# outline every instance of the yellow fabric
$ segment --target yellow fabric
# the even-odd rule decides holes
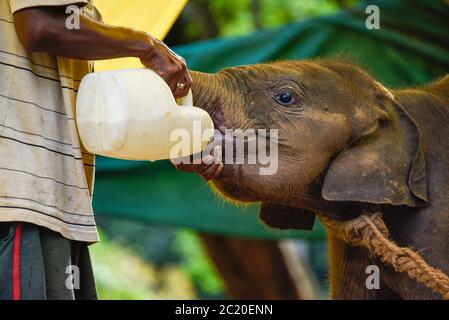
[[[110,24],[133,28],[139,30],[145,31],[160,39],[164,38],[179,15],[189,0],[125,0],[95,0],[95,5],[102,15],[104,22]],[[117,69],[134,68],[143,67],[138,59],[130,58],[119,59],[100,61],[95,62],[95,67],[96,71]]]

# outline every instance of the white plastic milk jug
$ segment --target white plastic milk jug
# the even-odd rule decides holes
[[[81,82],[78,94],[76,115],[78,130],[84,147],[91,153],[122,159],[135,160],[155,160],[172,158],[174,151],[176,156],[182,157],[197,153],[205,149],[209,141],[213,136],[213,123],[208,113],[201,109],[194,107],[191,93],[181,101],[182,106],[178,106],[168,86],[163,79],[151,70],[142,68],[92,73],[84,77]]]

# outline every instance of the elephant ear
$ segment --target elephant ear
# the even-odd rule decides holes
[[[268,226],[273,228],[282,229],[310,230],[312,231],[315,220],[315,213],[304,209],[296,208],[278,204],[272,203],[262,203],[260,213],[260,217],[263,222]]]
[[[332,201],[351,201],[377,204],[404,205],[412,207],[423,206],[427,203],[427,184],[425,160],[423,154],[420,130],[412,118],[396,101],[388,98],[383,108],[388,112],[388,120],[381,124],[372,132],[339,154],[330,165],[326,174],[321,192],[324,199]]]

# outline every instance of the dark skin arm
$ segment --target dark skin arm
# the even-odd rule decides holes
[[[28,52],[44,52],[61,57],[85,60],[95,60],[128,57],[135,57],[140,59],[142,64],[158,73],[167,83],[176,98],[184,96],[188,93],[192,82],[186,66],[185,60],[169,49],[164,43],[145,33],[127,28],[113,26],[98,22],[84,16],[80,15],[80,29],[66,29],[66,20],[68,16],[65,12],[65,7],[35,7],[18,11],[14,15],[14,21],[16,32],[22,44]],[[185,84],[184,88],[177,88],[178,83]]]

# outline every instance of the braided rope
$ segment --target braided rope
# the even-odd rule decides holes
[[[340,240],[350,245],[363,247],[373,254],[381,259],[384,263],[392,265],[396,271],[406,273],[410,278],[414,279],[441,294],[444,300],[449,300],[449,277],[440,270],[430,266],[425,261],[418,253],[414,252],[408,248],[400,247],[391,240],[388,239],[389,235],[388,230],[382,218],[382,213],[375,213],[371,214],[364,214],[354,219],[345,221],[333,219],[322,214],[318,214],[321,222]]]

